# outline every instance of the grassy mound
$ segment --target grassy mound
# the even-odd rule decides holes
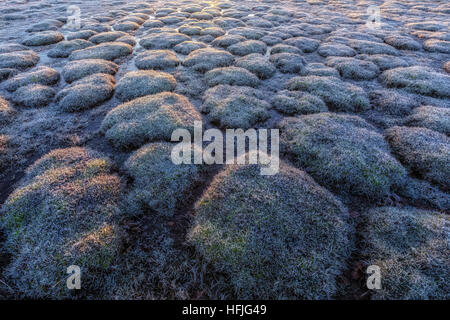
[[[277,44],[270,49],[270,54],[272,55],[280,53],[291,53],[301,55],[303,52],[299,49],[293,46],[288,45],[284,44]]]
[[[363,253],[367,258],[367,265],[376,265],[380,267],[382,289],[372,291],[372,299],[412,299],[416,300],[441,299],[449,300],[450,296],[448,285],[450,274],[450,267],[448,263],[450,257],[448,248],[450,221],[448,216],[434,212],[410,208],[383,207],[370,210],[364,215]]]
[[[295,37],[288,39],[283,42],[287,45],[293,46],[299,49],[303,52],[308,53],[314,52],[319,47],[320,43],[320,41],[311,38],[303,37],[302,37],[298,36],[300,37]]]
[[[0,96],[0,125],[3,125],[10,122],[12,120],[12,116],[15,114],[15,110],[12,108],[7,100]]]
[[[256,165],[227,166],[225,170],[218,174],[196,205],[194,222],[188,237],[205,260],[214,266],[218,272],[222,272],[228,275],[228,279],[219,285],[230,287],[236,298],[243,299],[322,299],[332,297],[336,292],[336,278],[342,271],[351,249],[351,229],[347,221],[348,213],[341,203],[330,193],[321,187],[304,172],[281,163],[280,172],[273,176],[260,176],[260,166]]]
[[[72,52],[76,50],[80,50],[91,46],[94,45],[90,42],[85,40],[79,39],[75,39],[77,40],[65,41],[60,42],[56,45],[49,51],[47,55],[52,58],[67,58]]]
[[[350,47],[346,45],[338,43],[324,43],[318,48],[318,52],[321,56],[326,57],[332,56],[351,57],[355,56],[356,54],[355,50],[354,50]]]
[[[272,77],[276,73],[276,69],[270,61],[262,55],[257,53],[255,54],[250,54],[240,58],[236,60],[235,66],[246,69],[251,72],[257,76],[261,79],[267,79]]]
[[[297,54],[284,52],[282,53],[272,54],[269,59],[281,72],[286,73],[297,73],[302,74],[305,70],[305,66],[306,62],[302,56]]]
[[[415,41],[413,38],[405,36],[399,35],[389,35],[384,38],[384,41],[388,44],[398,49],[403,50],[409,50],[414,51],[421,50],[422,46],[420,42]]]
[[[8,68],[0,68],[0,82],[1,82],[10,78],[18,74],[20,72],[16,69]]]
[[[251,127],[258,122],[266,120],[269,116],[268,110],[270,106],[264,99],[262,92],[249,87],[245,87],[224,85],[219,85],[206,91],[204,95],[204,102],[202,106],[202,112],[207,113],[214,123],[218,123],[221,127],[228,128],[239,128],[246,129]]]
[[[108,74],[93,74],[93,75],[83,78],[73,83],[68,87],[60,91],[56,96],[56,102],[58,103],[62,110],[69,112],[82,111],[98,105],[112,97],[115,89],[115,81],[114,77]]]
[[[169,68],[173,68],[179,65],[179,61],[177,57],[172,51],[166,50],[154,50],[150,51],[147,51],[140,54],[136,57],[135,64],[138,69],[149,70],[147,69],[161,70]]]
[[[211,87],[222,84],[226,85],[230,85],[245,86],[255,87],[259,85],[259,79],[253,74],[247,70],[243,68],[237,67],[226,67],[222,68],[218,68],[208,71],[205,75],[205,79],[208,85]]]
[[[450,194],[442,191],[437,187],[432,185],[426,181],[408,177],[406,181],[405,185],[396,190],[398,194],[408,199],[413,205],[422,207],[425,206],[429,208],[433,208],[444,211],[450,211]]]
[[[22,105],[26,107],[33,108],[44,107],[51,103],[55,95],[55,90],[50,87],[37,84],[32,84],[22,87],[15,91],[12,98],[15,103]]]
[[[93,59],[103,59],[112,61],[118,58],[123,57],[129,55],[133,52],[133,48],[128,44],[120,42],[106,42],[94,46],[79,50],[74,51],[70,54],[69,58],[70,60]]]
[[[408,67],[409,65],[405,60],[399,57],[383,54],[370,55],[366,55],[362,54],[364,55],[358,55],[357,58],[360,59],[364,60],[369,61],[377,65],[380,70],[383,71],[400,67]]]
[[[116,90],[116,97],[121,101],[128,101],[143,96],[168,91],[173,91],[176,86],[176,79],[168,73],[150,70],[142,70],[140,71],[133,71],[126,74],[119,80]]]
[[[199,49],[206,48],[206,46],[204,43],[196,41],[185,41],[176,45],[173,49],[176,52],[180,54],[187,55],[191,53],[191,52]]]
[[[81,31],[71,32],[66,35],[66,40],[70,41],[71,40],[80,39],[87,40],[97,34],[98,33],[92,30],[79,30]],[[91,39],[90,41],[92,42]]]
[[[397,160],[390,155],[389,146],[384,140],[382,135],[378,134],[372,126],[359,117],[347,115],[340,115],[332,113],[319,113],[284,120],[280,125],[281,135],[280,139],[284,149],[293,156],[296,163],[300,168],[304,168],[319,182],[330,187],[343,194],[351,194],[368,197],[373,199],[382,198],[390,194],[390,188],[401,184],[407,173]]]
[[[43,46],[52,44],[60,42],[60,41],[64,40],[64,36],[59,32],[55,31],[44,31],[42,32],[34,33],[29,36],[26,37],[22,42],[23,45],[30,46]]]
[[[380,73],[378,66],[372,62],[353,58],[349,57],[328,57],[325,63],[327,66],[336,68],[339,72],[342,78],[357,80],[370,80],[375,78]]]
[[[118,72],[119,66],[112,62],[106,60],[100,59],[85,59],[83,60],[71,61],[65,65],[62,71],[62,75],[64,79],[67,83],[71,83],[80,79],[94,74],[99,73],[114,75]]]
[[[317,96],[324,100],[330,109],[332,110],[348,112],[354,112],[369,109],[369,101],[367,96],[363,89],[359,87],[342,81],[335,77],[309,76],[305,77],[295,77],[289,80],[287,84],[287,89],[304,91]]]
[[[418,127],[423,127],[449,135],[450,135],[450,108],[442,108],[431,106],[422,106],[415,109],[412,115],[407,118],[405,123],[409,126]]]
[[[9,136],[2,134],[0,134],[0,177],[4,176],[3,175],[12,164],[17,160],[14,155],[15,149],[13,144]]]
[[[222,67],[226,67],[231,65],[234,61],[233,55],[225,51],[209,48],[205,48],[196,50],[190,53],[183,62],[183,65],[187,67],[192,67],[196,71],[203,72],[208,71],[215,68]]]
[[[397,50],[391,46],[386,44],[373,41],[361,40],[355,39],[349,41],[349,46],[356,50],[359,54],[371,54],[369,55],[378,54],[384,54],[396,56],[400,54]]]
[[[305,71],[306,75],[325,76],[331,76],[339,78],[340,74],[339,73],[335,68],[329,67],[322,63],[311,63],[307,64],[306,69]]]
[[[237,27],[230,30],[229,29],[228,34],[235,34],[240,35],[250,40],[258,40],[263,36],[267,33],[266,32],[262,30],[258,30],[257,28],[247,27]]]
[[[35,52],[31,50],[25,50],[21,51],[0,53],[0,68],[26,69],[34,66],[38,63],[40,59],[39,55]]]
[[[271,101],[273,108],[285,114],[291,115],[298,114],[308,114],[315,113],[324,112],[328,111],[328,109],[323,101],[319,98],[308,93],[294,92],[286,90],[282,90],[275,95]]]
[[[448,54],[450,53],[450,45],[449,41],[434,39],[430,39],[426,41],[425,41],[423,46],[425,50],[432,52],[438,52]]]
[[[193,130],[194,121],[201,121],[201,117],[193,106],[186,97],[174,93],[165,92],[157,94],[141,97],[118,106],[108,113],[102,123],[101,129],[109,141],[115,146],[119,148],[128,148],[139,147],[148,142],[163,140],[170,141],[171,137],[173,131],[179,128],[184,128],[189,130]]]
[[[411,67],[402,67],[389,70],[383,72],[380,77],[381,82],[390,87],[403,88],[408,91],[415,93],[432,96],[445,97],[450,97],[450,76],[444,74],[438,73],[424,67],[418,66]]]
[[[169,49],[182,42],[192,40],[189,36],[179,33],[173,32],[162,32],[160,33],[155,33],[141,39],[140,45],[146,49]]]
[[[450,73],[450,61],[448,61],[443,65],[443,69],[448,73]]]
[[[4,84],[6,90],[11,91],[16,91],[19,87],[26,86],[31,84],[52,85],[56,84],[59,81],[60,77],[59,73],[54,69],[49,67],[42,66],[38,67],[32,71],[21,73],[8,80]]]
[[[375,110],[381,111],[386,114],[393,115],[404,116],[409,114],[411,110],[419,106],[419,101],[412,95],[393,89],[384,89],[380,90],[377,90],[370,92],[369,96],[373,105]]]
[[[394,127],[386,130],[386,137],[395,153],[399,156],[402,162],[412,170],[431,182],[435,183],[445,189],[449,189],[448,181],[450,181],[450,149],[450,139],[445,135],[440,133],[426,128],[408,127]]]
[[[141,207],[150,208],[165,216],[172,216],[176,208],[187,198],[194,184],[199,177],[200,166],[183,164],[178,165],[174,164],[171,158],[171,152],[174,145],[166,142],[148,144],[135,151],[125,163],[126,170],[133,179],[133,186],[128,199],[129,207],[136,208],[132,211],[139,212]]]
[[[99,44],[107,42],[112,42],[120,38],[121,37],[125,36],[128,34],[126,32],[116,31],[107,31],[109,32],[104,32],[96,34],[89,39],[89,41],[95,44]]]
[[[258,53],[263,55],[265,54],[267,50],[267,46],[264,42],[256,40],[249,40],[245,41],[239,42],[230,46],[226,49],[235,55],[242,56],[243,56],[254,53]]]
[[[110,173],[111,165],[108,159],[90,150],[81,148],[54,150],[37,161],[28,169],[20,187],[9,196],[2,209],[3,214],[1,222],[7,234],[6,248],[12,253],[12,263],[5,269],[4,274],[19,296],[33,298],[66,298],[74,294],[66,288],[66,268],[71,265],[78,265],[82,272],[82,292],[86,294],[98,293],[104,286],[102,279],[112,270],[119,247],[117,229],[113,217],[120,192],[120,180]]]
[[[219,37],[213,40],[211,44],[216,47],[219,47],[226,48],[237,43],[244,41],[246,41],[246,38],[240,35],[232,34],[228,34]]]

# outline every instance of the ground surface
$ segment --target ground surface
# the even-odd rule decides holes
[[[1,210],[0,297],[182,299],[234,298],[379,299],[448,299],[449,264],[450,154],[450,6],[447,1],[299,1],[16,1],[0,1],[0,198]],[[282,166],[279,176],[263,180],[252,167],[217,166],[179,167],[170,162],[170,134],[177,128],[191,128],[194,120],[202,120],[204,128],[280,128]],[[65,268],[76,263],[86,270],[83,290],[74,294],[65,288]],[[365,270],[370,265],[379,265],[385,280],[380,291],[367,290]],[[367,25],[369,6],[380,8],[380,26]],[[76,12],[80,8],[80,30],[66,24]]]

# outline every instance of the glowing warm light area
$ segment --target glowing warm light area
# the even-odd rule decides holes
[[[179,300],[163,307],[184,319],[253,316],[276,319],[275,307],[266,301],[302,300],[450,300],[450,2],[435,0],[235,0],[199,1],[89,0],[0,0],[0,300]],[[210,300],[254,301],[248,303],[213,305]]]

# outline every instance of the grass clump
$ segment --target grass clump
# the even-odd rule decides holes
[[[70,54],[69,58],[70,60],[93,59],[101,59],[113,61],[113,60],[129,55],[133,52],[132,46],[128,44],[120,42],[106,42],[100,44],[83,49],[74,51]]]
[[[165,216],[173,216],[176,208],[189,198],[189,194],[195,183],[199,178],[200,166],[184,164],[177,165],[172,162],[171,155],[173,144],[165,142],[148,144],[135,151],[125,163],[126,170],[133,179],[133,186],[128,199],[129,206],[138,208],[132,211],[138,212],[144,208],[150,208]]]
[[[8,123],[12,120],[13,115],[15,114],[15,110],[12,108],[7,100],[0,96],[0,125],[4,125]]]
[[[91,75],[98,73],[114,75],[118,72],[119,66],[113,62],[101,59],[83,59],[85,60],[80,60],[68,62],[64,67],[62,71],[62,75],[64,79],[67,83],[71,83],[78,80]]]
[[[333,76],[339,78],[340,74],[339,73],[335,68],[329,67],[322,63],[308,63],[306,67],[306,72],[305,70],[306,75],[325,76]]]
[[[206,262],[210,263],[218,272],[227,274],[227,279],[217,284],[233,292],[234,298],[243,299],[323,299],[332,297],[336,292],[336,278],[342,271],[351,250],[351,228],[348,222],[348,213],[339,200],[319,185],[304,172],[281,162],[279,174],[271,176],[261,176],[259,165],[237,165],[227,166],[225,170],[218,174],[195,206],[195,216],[188,238]]]
[[[89,37],[89,41],[95,44],[99,44],[107,42],[112,42],[120,38],[121,37],[125,36],[128,34],[126,32],[118,31],[107,31],[109,32],[104,32],[96,34],[90,38]]]
[[[33,67],[38,63],[40,59],[39,55],[35,52],[31,50],[24,50],[20,51],[0,53],[0,68],[6,68],[21,69],[21,70]]]
[[[204,36],[211,36],[215,38],[225,35],[225,31],[221,28],[217,27],[207,27],[201,30],[201,35]]]
[[[8,68],[0,68],[0,82],[1,82],[10,78],[18,74],[20,72],[16,69]]]
[[[56,45],[49,51],[47,55],[52,58],[67,58],[73,51],[83,49],[89,47],[93,45],[91,42],[84,40],[80,39],[77,39],[69,41],[64,41],[60,42]]]
[[[4,275],[17,296],[23,298],[46,298],[57,299],[73,297],[73,291],[66,289],[66,268],[71,265],[79,265],[82,272],[82,294],[87,295],[98,293],[105,287],[102,280],[113,269],[120,246],[114,217],[120,190],[120,182],[118,177],[110,173],[111,165],[110,161],[92,150],[81,148],[70,148],[53,151],[35,162],[27,171],[19,187],[8,198],[3,206],[1,223],[7,234],[6,247],[12,256],[12,262],[4,269]]]
[[[26,107],[33,108],[44,107],[51,103],[55,95],[55,90],[50,87],[37,84],[31,84],[26,86],[22,87],[15,91],[13,97],[13,101],[18,104],[24,105]]]
[[[115,87],[115,81],[114,77],[108,74],[93,74],[93,75],[83,78],[73,83],[68,87],[60,91],[56,96],[56,101],[62,110],[69,112],[82,111],[94,107],[111,98],[113,95]]]
[[[235,34],[228,34],[215,38],[211,43],[213,46],[218,47],[226,48],[232,45],[236,44],[240,42],[246,41],[246,38],[243,36]]]
[[[372,62],[353,58],[347,57],[328,57],[325,63],[327,66],[336,68],[339,72],[342,78],[357,80],[370,80],[375,78],[380,73],[378,66]]]
[[[235,55],[242,56],[243,56],[254,53],[258,53],[263,55],[265,54],[267,50],[267,46],[264,42],[256,40],[249,40],[245,41],[239,42],[230,46],[226,49]]]
[[[272,55],[280,53],[291,53],[295,54],[300,55],[303,53],[302,50],[301,50],[296,47],[290,45],[282,44],[277,44],[270,49],[270,54]]]
[[[284,40],[284,44],[288,45],[293,46],[301,50],[302,52],[309,53],[316,51],[320,44],[320,41],[311,38],[303,37],[298,36],[300,37],[295,37]]]
[[[149,70],[147,69],[161,70],[169,68],[173,68],[179,65],[179,61],[176,55],[172,52],[168,50],[153,50],[151,51],[147,51],[140,54],[136,57],[135,64],[138,69]]]
[[[306,62],[302,56],[297,54],[284,52],[282,53],[272,54],[269,59],[281,72],[286,73],[297,73],[301,74],[305,72],[305,68]]]
[[[34,33],[29,36],[26,37],[22,42],[23,45],[30,46],[41,46],[48,45],[60,42],[60,41],[64,40],[64,36],[59,32],[55,31],[44,31],[42,32]]]
[[[389,35],[384,38],[384,41],[388,44],[398,49],[403,50],[409,50],[414,51],[421,50],[422,46],[420,42],[415,41],[413,38],[405,36],[399,35]]]
[[[114,29],[114,30],[128,32],[133,31],[139,28],[140,26],[139,24],[131,21],[125,21],[113,25]]]
[[[423,46],[425,50],[432,52],[438,52],[448,54],[450,53],[450,46],[449,41],[436,39],[430,39],[426,41],[425,41]]]
[[[263,55],[255,53],[256,54],[250,54],[240,58],[236,60],[235,66],[246,69],[251,72],[257,76],[261,79],[268,79],[272,77],[275,73],[276,69],[271,62],[266,59]]]
[[[346,45],[338,43],[326,43],[319,46],[318,51],[319,55],[323,56],[324,57],[335,56],[348,57],[352,57],[356,55],[356,52],[350,47]]]
[[[425,206],[428,208],[434,208],[446,212],[450,211],[450,194],[442,191],[437,187],[431,184],[426,181],[417,179],[416,178],[408,177],[404,185],[396,190],[398,194],[408,199],[413,204],[417,206]]]
[[[450,135],[450,108],[442,108],[431,106],[422,106],[415,109],[411,116],[407,118],[405,123],[409,126],[416,127],[423,127],[449,135]]]
[[[369,99],[363,89],[359,87],[342,81],[338,78],[334,77],[316,76],[306,76],[304,77],[295,77],[289,80],[287,84],[287,89],[304,91],[317,96],[321,98],[328,106],[332,110],[347,112],[355,112],[365,110],[370,107]]]
[[[364,60],[369,61],[377,65],[381,71],[383,71],[400,67],[408,67],[409,65],[405,60],[399,57],[384,54],[366,55],[362,54],[364,55],[358,55],[357,58],[360,59]]]
[[[411,67],[401,67],[385,71],[381,74],[380,79],[382,83],[389,87],[402,88],[410,92],[429,96],[450,97],[450,76],[435,72],[427,68],[419,66],[413,66]]]
[[[201,121],[200,115],[186,97],[174,93],[164,92],[158,94],[141,97],[120,105],[115,108],[108,113],[102,123],[101,130],[109,141],[117,148],[134,148],[139,147],[148,142],[157,141],[170,141],[171,137],[173,131],[179,128],[184,128],[189,130],[193,130],[194,121]]]
[[[225,128],[241,128],[246,129],[251,127],[258,122],[263,121],[269,118],[269,111],[270,105],[264,101],[264,97],[261,91],[248,87],[223,85],[219,85],[206,91],[204,95],[204,102],[202,106],[202,112],[209,114],[210,120]]]
[[[419,107],[419,101],[412,95],[407,94],[394,89],[383,89],[381,90],[377,90],[370,92],[369,96],[372,104],[375,110],[381,111],[386,114],[393,115],[404,116],[409,114],[413,108]]]
[[[183,62],[184,67],[192,67],[195,71],[204,72],[208,71],[215,68],[222,67],[226,67],[231,65],[234,61],[233,55],[225,51],[211,48],[204,48],[193,51],[189,54]]]
[[[140,45],[146,49],[171,49],[176,45],[182,42],[191,40],[191,38],[185,34],[173,32],[161,32],[159,33],[155,33],[143,38],[139,41]]]
[[[185,41],[176,45],[173,49],[176,52],[180,54],[187,55],[191,53],[191,52],[199,49],[206,48],[206,46],[204,43],[196,41]]]
[[[92,30],[79,30],[81,31],[71,32],[66,35],[66,40],[70,41],[71,40],[80,39],[87,40],[97,34],[98,33]]]
[[[11,140],[9,136],[2,134],[0,134],[0,177],[2,177],[7,170],[16,159],[15,160],[14,151],[14,147],[15,147]],[[1,117],[1,112],[0,115]]]
[[[414,172],[425,178],[427,180],[438,185],[445,190],[449,189],[448,181],[450,181],[450,148],[450,141],[447,135],[425,128],[411,127],[397,127],[386,130],[386,137],[393,150],[399,157],[402,162]]]
[[[301,114],[307,114],[323,112],[329,111],[322,99],[307,93],[295,92],[290,91],[286,90],[282,90],[271,100],[271,104],[273,108],[283,113],[288,115]]]
[[[258,30],[257,28],[247,27],[237,27],[230,30],[229,29],[228,34],[235,34],[240,35],[250,40],[258,40],[266,34],[266,32],[262,30]]]
[[[135,71],[125,74],[118,82],[116,90],[116,97],[121,101],[128,101],[143,96],[168,91],[173,91],[176,86],[176,79],[168,73],[150,70],[142,70],[140,71]]]
[[[373,199],[379,199],[389,195],[392,187],[401,185],[406,175],[406,171],[396,159],[391,156],[388,144],[384,140],[383,136],[376,132],[375,128],[359,117],[348,115],[340,115],[332,113],[317,113],[319,114],[306,115],[296,118],[286,118],[280,125],[282,148],[292,156],[297,166],[304,168],[319,182],[330,187],[344,195],[349,194],[367,197]]]
[[[221,84],[228,85],[246,86],[255,87],[259,85],[259,79],[253,74],[247,70],[243,68],[237,67],[225,67],[223,68],[218,68],[208,71],[205,75],[205,79],[208,85],[211,87]]]
[[[32,71],[21,73],[8,80],[4,83],[5,89],[12,92],[16,90],[20,87],[25,86],[32,84],[50,85],[54,85],[59,81],[60,77],[59,73],[55,69],[48,67],[42,66],[38,67]]]
[[[450,73],[450,61],[448,61],[443,65],[443,69],[448,73]]]
[[[349,41],[349,46],[356,50],[359,54],[367,54],[371,55],[378,54],[383,54],[396,56],[400,54],[397,50],[391,46],[383,43],[372,41],[353,39]]]
[[[371,299],[396,300],[420,300],[437,299],[448,300],[450,296],[448,285],[450,273],[450,268],[448,262],[450,258],[448,249],[450,221],[448,216],[431,211],[407,207],[403,208],[389,207],[382,207],[369,210],[364,214],[363,253],[366,257],[367,265],[378,265],[381,270],[382,289],[372,291]]]

